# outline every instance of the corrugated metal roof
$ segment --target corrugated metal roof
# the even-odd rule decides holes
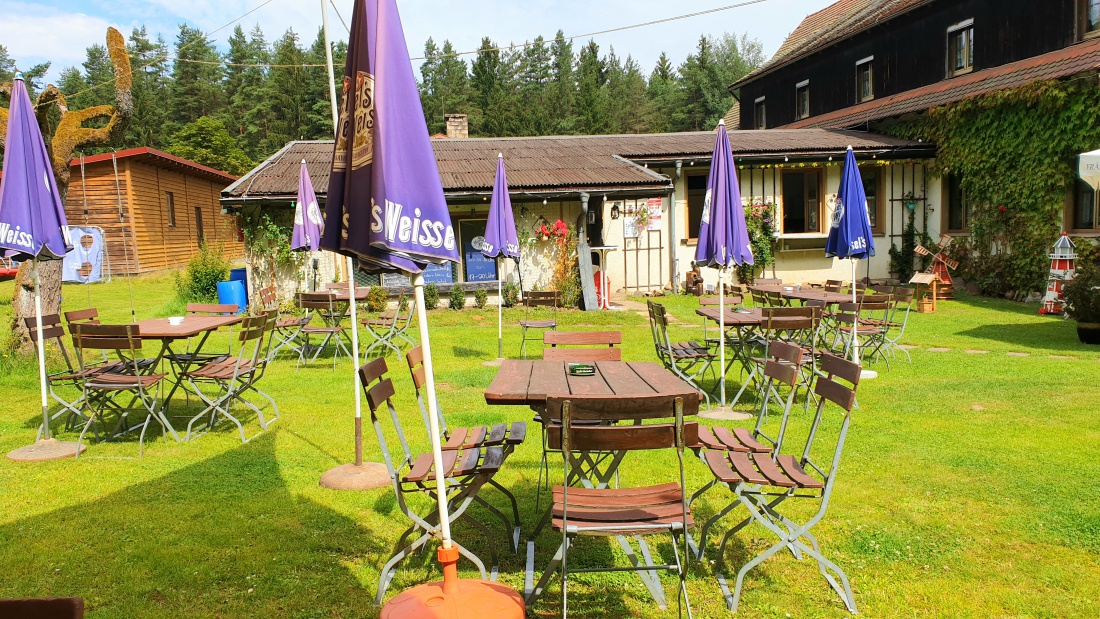
[[[669,178],[630,160],[655,161],[681,158],[709,159],[714,147],[714,132],[687,132],[658,134],[492,138],[432,139],[445,193],[452,194],[487,193],[492,189],[498,152],[504,154],[510,188],[514,191],[593,191],[623,189],[666,188],[672,186]],[[904,140],[862,132],[821,129],[733,131],[729,133],[732,150],[739,155],[807,155],[841,152],[850,144],[858,151],[877,151],[928,146]],[[290,196],[296,193],[299,162],[304,158],[318,195],[327,190],[333,150],[333,141],[298,141],[289,144],[224,191],[223,196],[229,198]]]
[[[931,0],[840,0],[818,12],[808,15],[787,38],[777,51],[768,61],[733,84],[730,88],[737,88],[759,77],[846,38],[853,36]]]
[[[978,95],[1048,79],[1054,79],[1100,69],[1100,39],[1093,39],[1065,48],[1000,66],[978,71],[893,95],[798,121],[784,127],[790,129],[813,127],[852,127],[876,120],[929,109]]]

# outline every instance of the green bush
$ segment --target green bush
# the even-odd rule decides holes
[[[192,258],[183,272],[177,272],[175,276],[175,285],[178,298],[186,302],[213,302],[217,300],[217,283],[228,279],[230,268],[230,264],[225,258],[220,246],[213,246],[203,243],[196,254]]]
[[[1074,280],[1066,285],[1064,291],[1067,314],[1079,322],[1090,323],[1100,323],[1100,268],[1087,264],[1084,268],[1076,269]]]
[[[509,308],[513,307],[517,304],[519,296],[519,286],[514,283],[507,283],[502,288],[503,302],[504,308]]]
[[[423,291],[426,309],[430,310],[435,309],[438,307],[440,297],[439,294],[439,290],[437,285],[433,283],[425,284]]]
[[[485,309],[487,305],[488,299],[488,291],[484,288],[479,288],[475,290],[474,297],[474,304],[476,308],[481,309]]]
[[[410,301],[409,297],[405,295],[401,295],[400,297],[398,311],[403,314],[408,311]]]
[[[383,286],[373,286],[369,289],[366,301],[366,307],[368,311],[376,313],[383,312],[386,308],[388,301],[388,297],[387,292]]]
[[[461,285],[456,283],[452,287],[450,293],[450,298],[449,307],[453,310],[461,310],[464,308],[466,300],[465,293]]]

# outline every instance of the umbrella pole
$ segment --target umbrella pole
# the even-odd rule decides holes
[[[348,283],[352,348],[354,378],[353,383],[355,410],[355,466],[362,466],[362,431],[360,378],[358,373],[359,363],[359,353],[357,307],[355,295],[355,284],[353,259],[349,256],[346,261],[348,274]]]
[[[503,286],[502,281],[503,277],[501,271],[501,261],[498,255],[496,262],[497,262],[498,288],[498,358],[503,359],[503,350],[502,321],[503,299]]]
[[[438,407],[434,377],[434,369],[431,350],[424,292],[424,278],[422,273],[413,274],[412,281],[422,348],[424,357],[423,362],[427,395],[428,416],[436,482],[437,498],[440,520],[440,531],[443,549],[450,550],[452,545],[446,490],[447,486],[445,478],[440,438],[440,431]]]
[[[43,429],[42,440],[51,440],[49,413],[48,409],[46,368],[42,318],[41,285],[37,256],[32,263],[32,275],[35,286],[35,295],[34,300],[35,308],[36,331],[38,335],[36,344],[38,361],[39,377],[43,423]]]
[[[724,314],[725,310],[724,301],[724,280],[725,268],[720,268],[718,281],[719,293],[719,336],[720,366],[719,371],[721,372],[720,381],[720,402],[722,407],[726,407],[725,354],[725,329]]]
[[[852,327],[851,345],[852,355],[852,362],[861,365],[859,349],[859,341],[857,335],[859,323],[858,307],[854,310],[855,314],[855,320]],[[856,287],[857,269],[856,260],[851,258],[852,279],[851,292],[853,305],[857,305],[857,294]]]

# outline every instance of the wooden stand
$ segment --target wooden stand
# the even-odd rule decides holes
[[[934,273],[919,273],[914,275],[909,283],[917,286],[918,310],[921,313],[934,313],[936,310],[936,301],[940,298],[942,293],[940,288],[942,281],[939,275]],[[929,292],[929,298],[925,299],[921,293],[921,286],[925,286],[925,291]]]

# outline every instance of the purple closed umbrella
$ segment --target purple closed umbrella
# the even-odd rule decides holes
[[[315,193],[304,158],[301,162],[297,197],[292,234],[291,249],[295,251],[319,251],[322,231],[324,226],[324,220],[316,199]]]
[[[430,263],[458,262],[458,249],[427,127],[395,0],[355,0],[343,88],[344,96],[325,211],[326,221],[321,247],[357,258],[362,266],[374,272],[403,271],[411,275],[422,348],[439,517],[440,555],[446,580],[453,586],[442,589],[444,598],[458,593],[454,565],[462,549],[452,542],[440,437],[439,412],[423,288],[423,269]],[[463,581],[462,592],[470,591],[469,581]],[[361,424],[357,398],[357,429]],[[464,608],[470,614],[478,614],[476,609]]]
[[[488,258],[496,258],[498,283],[498,360],[503,360],[502,333],[502,310],[503,304],[501,262],[501,258],[512,258],[518,262],[520,257],[518,236],[516,230],[514,216],[511,205],[504,160],[501,152],[498,157],[496,174],[483,244],[481,248],[482,254]]]
[[[731,266],[754,263],[750,245],[732,152],[724,122],[720,121],[717,128],[716,143],[713,154],[700,226],[696,254],[696,263],[718,269],[719,274],[718,283],[720,306],[719,318],[720,336],[721,406],[726,407],[725,372],[724,272]]]
[[[12,90],[3,161],[3,179],[0,185],[0,254],[17,259],[33,261],[32,277],[35,283],[35,305],[36,333],[42,334],[41,288],[38,267],[38,260],[61,260],[72,247],[67,232],[67,221],[43,138],[22,74],[16,74]],[[45,362],[44,337],[37,337],[37,343],[43,424],[42,433],[43,441],[50,441],[50,435]]]

